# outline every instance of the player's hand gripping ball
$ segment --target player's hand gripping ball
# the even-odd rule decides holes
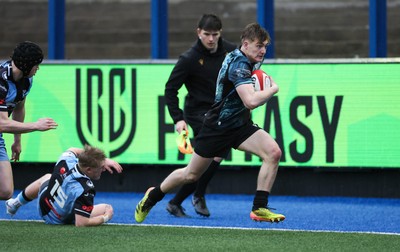
[[[258,70],[254,70],[252,73],[252,78],[255,91],[261,91],[271,87],[271,84],[269,76],[263,71],[259,69]]]

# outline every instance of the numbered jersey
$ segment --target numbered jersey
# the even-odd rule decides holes
[[[68,151],[63,153],[56,164],[52,175],[47,185],[42,188],[41,187],[39,204],[40,212],[44,220],[49,224],[73,224],[75,221],[75,214],[81,215],[89,218],[93,208],[93,204],[95,193],[95,189],[91,180],[79,170],[78,161],[75,153]]]

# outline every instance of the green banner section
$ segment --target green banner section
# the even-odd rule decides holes
[[[283,151],[281,166],[324,167],[400,167],[400,102],[400,63],[339,63],[323,64],[277,63],[263,65],[263,70],[273,77],[280,87],[279,93],[264,106],[255,109],[252,113],[253,121],[266,130],[276,139]],[[109,156],[122,163],[131,164],[187,164],[191,155],[179,156],[175,140],[177,135],[165,105],[164,96],[164,87],[174,64],[165,64],[43,64],[34,79],[33,87],[26,101],[26,122],[35,121],[42,117],[50,117],[56,120],[59,125],[57,130],[31,133],[22,135],[23,149],[21,156],[21,162],[54,162],[62,151],[71,146],[81,147],[84,142],[103,148]],[[229,165],[260,165],[260,160],[256,157],[237,151],[233,151],[224,164]],[[4,134],[9,154],[13,139],[13,135]],[[180,93],[182,105],[186,91],[183,87]]]

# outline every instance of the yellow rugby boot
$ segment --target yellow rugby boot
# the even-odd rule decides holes
[[[285,218],[285,216],[281,214],[277,214],[272,212],[269,208],[260,208],[258,209],[250,212],[250,218],[255,221],[264,222],[279,222],[284,220]]]
[[[148,197],[149,193],[155,188],[153,187],[152,187],[148,189],[145,194],[141,201],[137,204],[135,211],[135,218],[136,222],[140,223],[144,221],[150,211],[153,206],[149,204]]]

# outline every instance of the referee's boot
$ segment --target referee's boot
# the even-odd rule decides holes
[[[177,205],[173,203],[169,202],[167,205],[166,210],[172,215],[176,217],[183,218],[189,218],[190,216],[185,213],[185,209],[180,205]]]
[[[192,203],[194,207],[196,213],[200,215],[205,217],[209,217],[210,215],[210,213],[207,207],[206,202],[204,196],[200,197],[193,195],[192,199]]]

